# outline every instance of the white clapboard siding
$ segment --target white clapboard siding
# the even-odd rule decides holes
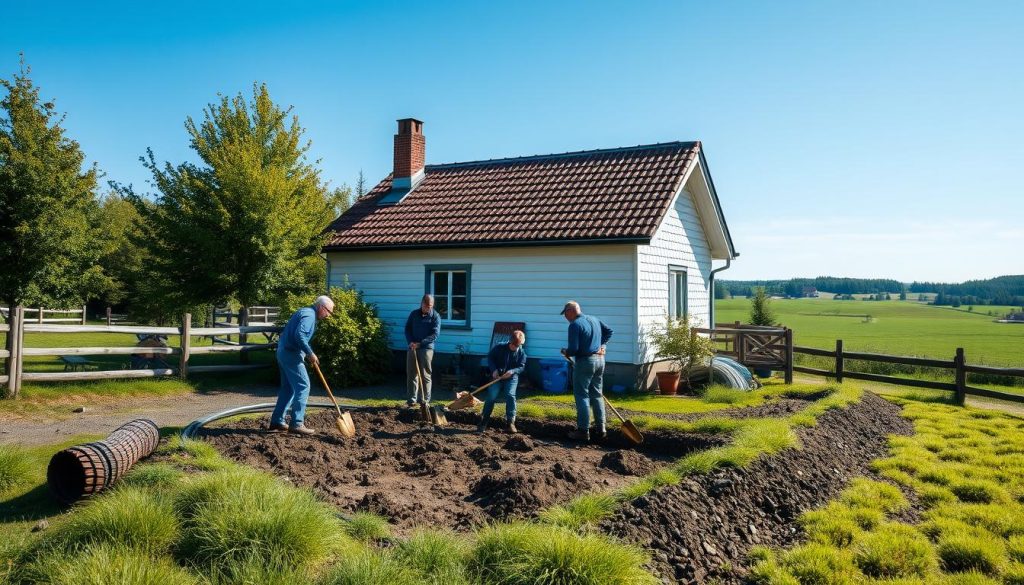
[[[637,246],[638,264],[638,321],[637,358],[640,362],[653,360],[655,356],[646,341],[646,332],[664,324],[669,309],[669,266],[681,266],[687,269],[688,294],[687,298],[688,312],[706,326],[709,319],[709,296],[708,285],[712,264],[711,253],[700,218],[689,191],[684,188],[677,196],[650,244]],[[699,177],[699,172],[694,172],[690,177]]]
[[[636,331],[636,245],[580,245],[565,246],[399,251],[334,252],[328,254],[330,282],[332,286],[350,285],[363,292],[366,300],[377,305],[380,315],[388,324],[392,348],[405,348],[404,325],[410,312],[417,307],[425,286],[425,266],[431,264],[471,264],[470,330],[443,329],[437,347],[440,352],[455,352],[455,345],[462,344],[470,354],[482,355],[488,350],[494,321],[525,321],[528,356],[536,358],[559,358],[559,348],[565,347],[567,323],[559,313],[566,300],[574,299],[581,303],[583,310],[600,318],[615,331],[608,353],[609,362],[634,363]]]

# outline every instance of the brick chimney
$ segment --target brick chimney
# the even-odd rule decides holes
[[[414,118],[398,119],[398,132],[394,137],[394,179],[397,181],[401,179],[410,179],[410,183],[415,183],[418,176],[423,172],[425,160],[425,138],[423,134],[423,122]]]

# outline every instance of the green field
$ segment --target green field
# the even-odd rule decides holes
[[[831,349],[838,338],[844,341],[844,350],[883,353],[893,355],[930,357],[940,359],[952,359],[958,347],[964,347],[967,363],[997,366],[1024,366],[1024,324],[1003,324],[994,322],[995,317],[985,314],[994,307],[977,306],[973,312],[968,312],[966,307],[953,308],[928,305],[910,301],[839,301],[823,299],[772,299],[771,304],[778,322],[793,330],[795,345]],[[716,322],[721,323],[749,320],[750,301],[743,298],[716,301]]]

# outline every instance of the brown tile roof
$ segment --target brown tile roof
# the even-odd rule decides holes
[[[424,179],[399,203],[387,206],[377,204],[391,190],[391,177],[386,178],[328,227],[332,234],[324,249],[413,248],[505,244],[532,244],[596,240],[645,241],[654,235],[687,171],[700,154],[700,142],[679,142],[662,144],[529,157],[426,166]]]

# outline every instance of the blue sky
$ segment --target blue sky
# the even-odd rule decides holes
[[[67,114],[66,127],[110,179],[146,188],[147,175],[137,159],[150,146],[159,160],[178,162],[191,157],[182,123],[222,93],[248,92],[254,81],[266,82],[276,102],[294,107],[328,181],[352,184],[361,168],[372,183],[390,171],[395,119],[410,116],[425,120],[428,164],[691,139],[702,140],[740,257],[724,278],[758,278],[829,275],[953,281],[1024,272],[1020,172],[1024,167],[1024,4],[1011,2],[548,2],[482,3],[342,2],[291,6],[256,1],[236,4],[68,3],[5,3],[0,38],[0,75],[8,77],[18,69],[18,52],[23,50],[43,93]]]

